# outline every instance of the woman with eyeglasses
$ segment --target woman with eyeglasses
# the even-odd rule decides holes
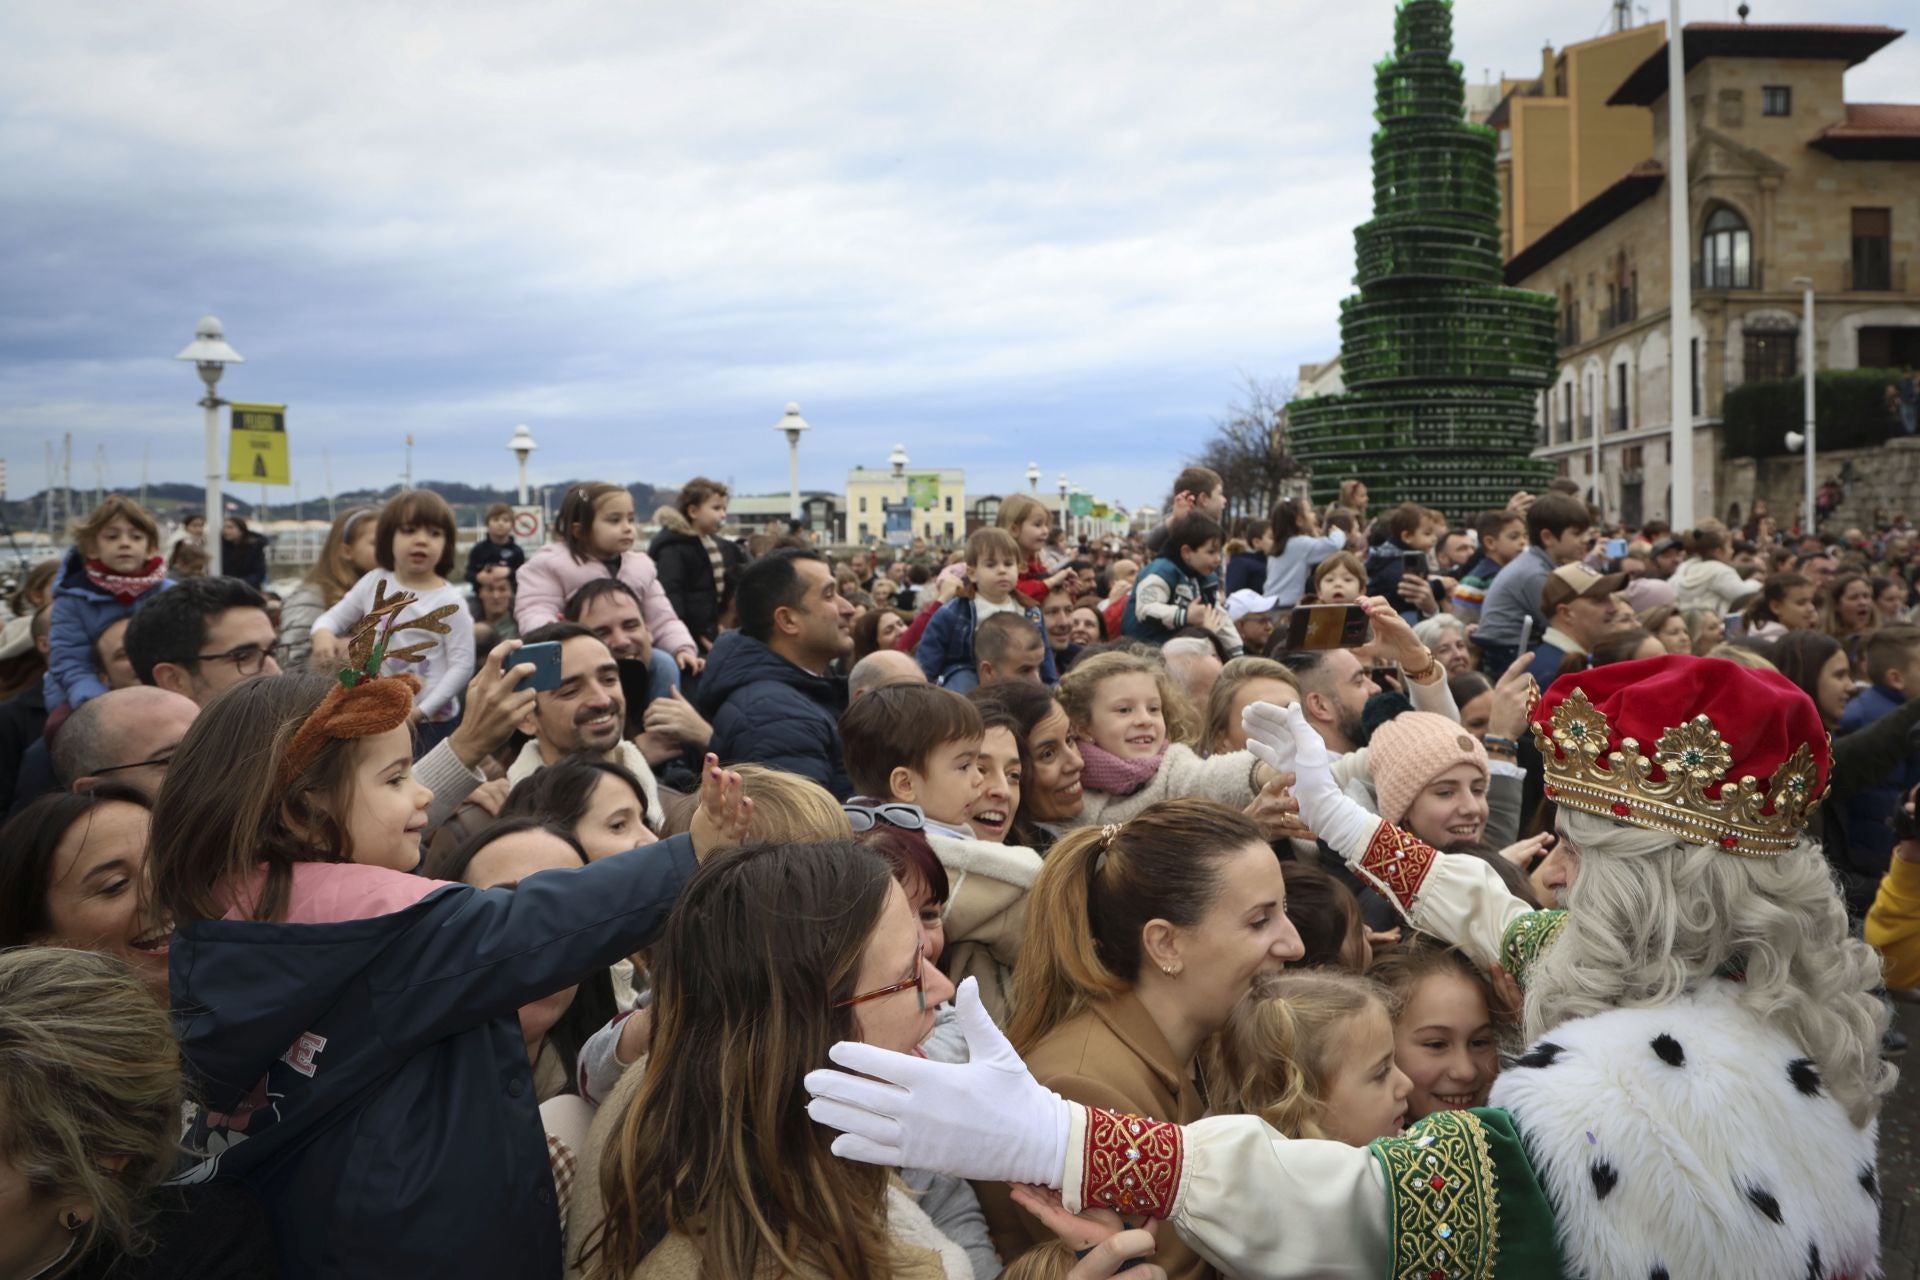
[[[148,829],[152,802],[141,790],[110,781],[84,792],[47,795],[28,806],[0,828],[0,949],[19,946],[59,946],[105,953],[122,961],[162,1003],[167,999],[170,926],[145,894]]]
[[[839,1159],[830,1151],[831,1133],[806,1116],[805,1072],[828,1063],[828,1048],[847,1038],[911,1053],[932,1029],[935,1007],[952,996],[952,987],[926,957],[924,934],[899,883],[882,857],[849,841],[743,847],[714,857],[689,880],[655,949],[655,1029],[646,1070],[590,1175],[599,1179],[605,1219],[589,1232],[584,1251],[568,1259],[593,1280],[653,1280],[666,1277],[895,1277],[901,1280],[972,1280],[966,1253],[940,1233],[890,1171]]]
[[[1125,823],[1077,828],[1055,844],[1031,890],[1019,963],[1014,969],[1008,1038],[1037,1081],[1070,1101],[1187,1124],[1205,1114],[1206,1103],[1194,1080],[1197,1052],[1222,1026],[1256,978],[1303,956],[1303,944],[1286,915],[1286,887],[1278,859],[1255,822],[1231,809],[1204,800],[1180,799],[1155,803]],[[1010,1258],[1047,1238],[1035,1219],[1013,1205],[1006,1184],[979,1182],[976,1186],[1001,1256]],[[1156,1260],[1174,1280],[1200,1280],[1217,1274],[1181,1241],[1163,1232]]]

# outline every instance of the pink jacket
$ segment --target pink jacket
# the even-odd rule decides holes
[[[557,541],[537,550],[517,572],[514,612],[520,635],[561,618],[567,600],[581,588],[609,574],[606,565],[597,560],[577,561],[565,544]],[[622,555],[617,577],[632,589],[641,601],[643,617],[656,648],[671,654],[698,650],[691,634],[677,615],[658,582],[656,566],[646,553],[628,550]]]

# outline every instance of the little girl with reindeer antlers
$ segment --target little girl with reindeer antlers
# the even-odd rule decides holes
[[[431,792],[413,777],[410,723],[419,682],[412,674],[381,675],[383,664],[411,653],[390,643],[401,631],[445,632],[438,610],[403,622],[416,600],[380,586],[349,647],[351,666],[334,677],[299,673],[238,684],[206,705],[174,756],[170,780],[154,810],[149,864],[155,898],[176,924],[170,959],[175,1027],[203,1109],[187,1144],[204,1155],[188,1180],[237,1179],[262,1200],[272,1221],[285,1277],[428,1274],[562,1276],[562,1210],[573,1160],[545,1137],[517,1010],[651,944],[700,856],[741,839],[752,814],[737,777],[708,757],[692,831],[577,868],[534,873],[511,888],[479,889],[415,875]]]

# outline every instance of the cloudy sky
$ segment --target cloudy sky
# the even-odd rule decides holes
[[[698,471],[728,478],[744,493],[785,489],[785,448],[772,426],[794,399],[815,428],[802,446],[802,485],[830,487],[903,441],[916,466],[962,465],[975,492],[1017,488],[1029,460],[1121,502],[1153,501],[1247,376],[1274,378],[1337,350],[1337,304],[1351,276],[1351,228],[1368,217],[1371,65],[1391,48],[1391,3],[1296,0],[783,3],[211,3],[131,4],[73,0],[0,11],[0,443],[14,496],[42,487],[44,441],[73,432],[77,482],[91,486],[95,445],[107,445],[109,484],[135,484],[149,452],[153,479],[192,481],[201,474],[197,379],[171,357],[211,311],[246,360],[221,387],[233,399],[288,402],[296,477],[307,495],[337,487],[397,481],[412,432],[415,476],[509,483],[512,426],[528,422],[540,443],[535,475],[674,482]],[[1458,0],[1455,49],[1470,78],[1537,69],[1540,45],[1588,38],[1606,28],[1606,0]],[[1920,99],[1920,34],[1849,73],[1852,100]],[[1903,23],[1903,0],[1756,0],[1754,19]],[[1689,18],[1730,18],[1733,0],[1692,0]]]

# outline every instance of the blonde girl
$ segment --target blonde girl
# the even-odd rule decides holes
[[[1367,978],[1331,970],[1262,974],[1239,1003],[1217,1039],[1207,1079],[1216,1114],[1257,1114],[1286,1137],[1331,1140],[1358,1146],[1398,1134],[1405,1125],[1412,1083],[1396,1062],[1396,1044],[1388,991]]]
[[[1126,821],[1157,801],[1185,797],[1208,800],[1243,810],[1275,775],[1245,750],[1202,758],[1195,749],[1201,734],[1200,718],[1158,657],[1111,650],[1081,659],[1061,680],[1059,696],[1082,753],[1084,802],[1075,826]]]
[[[376,539],[378,512],[370,507],[355,507],[339,513],[331,524],[314,565],[282,604],[279,642],[274,655],[284,672],[304,669],[311,652],[311,629],[320,617],[344,597],[362,577],[378,567]]]
[[[1048,591],[1072,581],[1075,572],[1065,564],[1057,571],[1049,573],[1040,555],[1052,531],[1052,513],[1038,498],[1027,494],[1014,494],[1003,500],[996,523],[998,527],[1011,533],[1019,547],[1024,563],[1016,589],[1036,606],[1044,605]]]

